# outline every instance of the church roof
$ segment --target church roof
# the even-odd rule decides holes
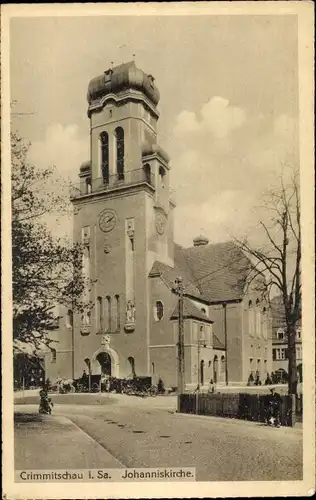
[[[91,80],[88,86],[88,92],[87,97],[89,105],[109,94],[115,94],[130,88],[142,91],[146,96],[154,105],[158,104],[160,96],[159,91],[154,82],[154,78],[135,66],[134,60],[109,69],[101,75],[96,77]]]
[[[183,304],[183,317],[186,318],[193,318],[201,320],[208,323],[214,323],[214,321],[212,320],[202,311],[189,299],[186,297],[184,297]],[[170,319],[178,319],[179,315],[179,304],[177,303],[176,307],[173,313],[172,314]]]
[[[227,301],[242,300],[243,296],[243,285],[249,269],[249,261],[242,251],[232,242],[212,244],[206,244],[199,246],[184,248],[177,244],[174,245],[174,268],[156,261],[149,275],[151,277],[160,276],[170,288],[174,288],[175,278],[182,276],[185,293],[195,298],[209,302],[222,302]]]
[[[224,242],[226,243],[208,244],[182,249],[183,255],[195,278],[195,283],[198,287],[201,293],[202,297],[211,302],[220,302],[232,300],[241,300],[243,297],[243,289],[244,281],[249,271],[249,266],[250,262],[243,252],[232,242]]]

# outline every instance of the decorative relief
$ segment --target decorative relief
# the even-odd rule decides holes
[[[101,338],[101,345],[105,346],[109,346],[110,345],[110,341],[111,339],[109,335],[102,335]]]
[[[130,332],[134,331],[135,327],[135,304],[133,300],[128,300],[126,306],[126,322],[124,328],[126,332]]]

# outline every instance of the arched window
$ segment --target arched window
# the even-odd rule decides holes
[[[156,321],[160,321],[163,317],[164,313],[164,307],[162,302],[160,301],[156,301],[155,312],[155,317]]]
[[[200,343],[200,344],[205,346],[206,344],[205,329],[204,325],[200,325],[199,339]]]
[[[223,354],[221,357],[221,373],[224,374],[225,372],[225,357]]]
[[[100,135],[101,151],[101,169],[103,181],[105,183],[109,183],[109,138],[107,133],[103,131]]]
[[[123,180],[124,178],[124,132],[123,128],[119,127],[117,127],[115,131],[116,141],[116,171],[118,180]]]
[[[204,368],[205,364],[204,360],[201,360],[200,365],[200,374],[199,383],[202,387],[204,384]]]
[[[102,297],[98,297],[97,300],[97,319],[98,323],[97,326],[97,330],[102,333],[104,329],[103,305],[103,301]]]
[[[132,376],[134,377],[136,376],[135,367],[135,361],[133,357],[128,357],[128,363],[129,361]]]
[[[261,317],[260,302],[258,298],[256,301],[256,331],[257,337],[260,337],[261,333]]]
[[[73,311],[69,309],[67,312],[66,321],[66,326],[67,328],[71,328],[73,325]]]
[[[206,309],[205,308],[201,308],[201,312],[204,312],[202,313],[206,314]]]
[[[111,331],[111,324],[112,320],[111,315],[111,297],[109,296],[106,297],[107,316],[107,331]]]
[[[89,176],[88,179],[87,177],[85,181],[86,187],[86,191],[85,189],[86,194],[90,194],[92,190],[91,179]]]
[[[89,358],[85,358],[84,361],[87,367],[89,375],[91,372],[91,363]]]
[[[115,295],[115,313],[116,327],[116,331],[120,330],[120,299],[119,295]]]
[[[248,307],[248,323],[249,335],[251,335],[252,336],[254,332],[254,311],[252,306],[252,302],[253,301],[249,300]]]
[[[153,361],[151,365],[152,366],[152,370],[151,371],[153,375],[155,372],[155,365]]]
[[[56,363],[57,354],[56,349],[52,348],[51,349],[51,363]]]
[[[218,356],[216,355],[214,356],[213,365],[213,379],[214,383],[217,383],[218,377]]]
[[[151,184],[151,169],[149,164],[145,164],[143,167],[144,172],[145,180],[147,183]]]
[[[164,187],[164,183],[165,171],[163,167],[161,165],[159,168],[159,174],[160,184],[163,189]]]

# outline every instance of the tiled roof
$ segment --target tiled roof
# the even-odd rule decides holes
[[[240,249],[232,242],[211,244],[186,248],[182,248],[182,259],[184,259],[195,279],[195,283],[198,287],[203,297],[211,302],[242,299],[243,295],[243,288],[244,280],[249,270],[250,261]]]
[[[214,333],[213,334],[213,349],[225,350],[225,347]]]
[[[189,299],[185,297],[184,296],[183,305],[183,314],[184,318],[196,318],[208,323],[213,323],[213,321],[202,311]],[[179,315],[179,304],[177,303],[176,307],[170,319],[178,319]]]
[[[184,248],[177,244],[174,245],[174,268],[156,261],[149,275],[151,277],[160,276],[170,288],[174,287],[175,279],[180,276],[183,278],[184,289],[187,294],[197,298],[203,299],[209,302],[216,302],[232,300],[241,300],[243,297],[243,288],[244,280],[249,270],[250,261],[240,249],[232,242],[211,244],[186,248]]]

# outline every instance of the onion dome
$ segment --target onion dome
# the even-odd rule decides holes
[[[151,144],[150,142],[146,141],[142,144],[142,156],[147,156],[155,154],[159,155],[163,160],[167,163],[171,160],[168,154],[156,143]]]
[[[194,237],[193,243],[195,247],[200,246],[208,245],[209,243],[209,239],[206,237],[202,235],[200,235],[195,238]]]
[[[89,84],[87,98],[89,105],[109,94],[116,94],[128,89],[134,89],[143,92],[146,96],[155,106],[158,104],[160,96],[159,91],[154,82],[154,78],[150,75],[148,75],[142,70],[136,67],[134,61],[131,61],[107,70],[103,74],[92,79]]]

